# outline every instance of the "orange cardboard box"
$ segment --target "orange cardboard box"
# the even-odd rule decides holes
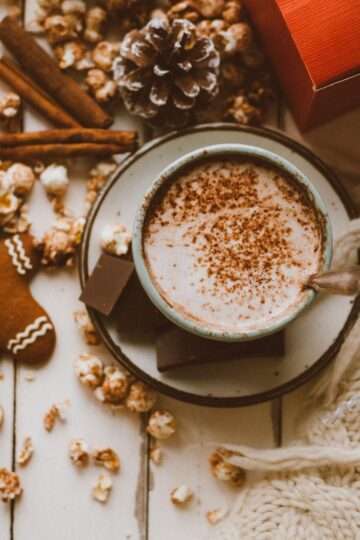
[[[306,130],[316,126],[360,104],[360,0],[244,0],[250,15],[258,31],[260,38],[273,65],[300,129]]]

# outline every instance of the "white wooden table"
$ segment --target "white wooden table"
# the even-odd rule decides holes
[[[78,354],[87,350],[72,317],[73,311],[78,308],[79,285],[75,271],[59,270],[38,275],[31,286],[35,296],[50,313],[58,332],[58,345],[50,363],[37,371],[34,382],[26,381],[27,367],[15,367],[9,359],[2,359],[0,366],[5,378],[0,383],[0,403],[5,411],[5,422],[0,433],[0,467],[13,468],[16,455],[25,435],[33,438],[35,453],[32,462],[20,472],[24,488],[23,496],[13,505],[0,504],[0,540],[185,540],[204,540],[210,526],[205,519],[206,511],[229,504],[234,500],[237,491],[216,481],[209,473],[207,459],[215,443],[227,442],[247,444],[262,447],[275,445],[279,429],[284,443],[292,436],[295,417],[301,408],[307,388],[303,388],[281,399],[283,424],[273,426],[270,403],[234,410],[206,409],[174,401],[166,397],[160,397],[160,404],[175,413],[179,426],[177,433],[164,447],[164,463],[158,467],[149,462],[144,424],[139,417],[126,412],[114,416],[80,386],[74,374],[73,363]],[[358,151],[360,136],[360,114],[358,110],[314,131],[304,138],[300,136],[289,114],[285,110],[280,127],[291,136],[302,141],[335,167],[360,206],[360,159]],[[68,457],[68,444],[73,437],[84,437],[93,447],[111,446],[120,453],[123,469],[114,479],[113,492],[107,505],[100,505],[91,499],[91,488],[100,471],[92,467],[82,471],[73,468]],[[40,186],[36,186],[30,202],[34,233],[44,231],[53,220],[53,215]],[[45,432],[42,423],[43,415],[51,404],[70,399],[67,423],[57,425],[51,434]],[[174,509],[169,500],[170,490],[184,482],[192,487],[196,496],[187,510]],[[69,206],[76,211],[83,198],[84,185],[76,170],[72,171],[73,180],[69,195]],[[32,111],[24,110],[24,128],[31,130],[47,127]],[[35,0],[28,0],[26,4],[26,20],[33,18]],[[116,122],[120,126],[134,126],[134,121],[123,116]],[[111,360],[101,345],[95,350],[104,358]],[[4,12],[5,0],[1,0],[0,15]]]

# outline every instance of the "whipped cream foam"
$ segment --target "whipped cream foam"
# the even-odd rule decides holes
[[[306,188],[281,171],[266,164],[240,160],[235,157],[215,157],[188,167],[157,193],[149,209],[144,227],[143,246],[146,263],[155,286],[166,302],[187,318],[216,331],[239,332],[261,329],[283,318],[304,295],[304,285],[310,275],[316,273],[322,265],[324,244],[322,218],[314,206]]]

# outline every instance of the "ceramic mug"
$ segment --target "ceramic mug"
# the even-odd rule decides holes
[[[263,337],[279,331],[296,318],[312,303],[317,294],[312,288],[304,290],[303,295],[299,297],[299,301],[278,320],[263,327],[241,332],[232,332],[205,326],[186,316],[168,303],[158,290],[152,279],[144,256],[143,239],[143,232],[148,210],[154,197],[163,184],[175,179],[183,169],[209,158],[217,157],[222,158],[227,156],[245,158],[250,160],[258,160],[283,172],[300,184],[305,187],[317,212],[322,216],[321,222],[324,241],[322,256],[322,264],[318,272],[324,272],[329,269],[332,257],[332,231],[326,207],[319,194],[308,178],[298,169],[287,160],[267,150],[253,146],[237,144],[228,145],[214,145],[194,151],[180,158],[166,168],[154,182],[144,196],[142,203],[136,213],[133,229],[132,250],[136,272],[143,287],[150,299],[163,315],[176,325],[187,331],[205,338],[228,342],[246,341]]]

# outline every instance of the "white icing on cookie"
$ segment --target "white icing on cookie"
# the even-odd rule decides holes
[[[40,337],[44,336],[48,331],[53,329],[53,327],[46,316],[40,316],[32,323],[27,326],[24,331],[20,332],[12,339],[8,343],[6,348],[14,354],[16,354],[19,350],[23,350],[29,345],[33,343]]]
[[[47,332],[53,329],[52,325],[50,323],[46,323],[43,327],[36,331],[35,331],[31,337],[26,339],[20,344],[15,347],[14,346],[13,353],[15,354],[20,350],[24,349],[28,346],[36,341],[39,337],[43,337]]]
[[[30,259],[26,254],[21,240],[17,234],[12,238],[10,238],[5,241],[5,245],[7,248],[9,256],[18,273],[21,275],[25,275],[27,271],[32,269],[32,265]]]

